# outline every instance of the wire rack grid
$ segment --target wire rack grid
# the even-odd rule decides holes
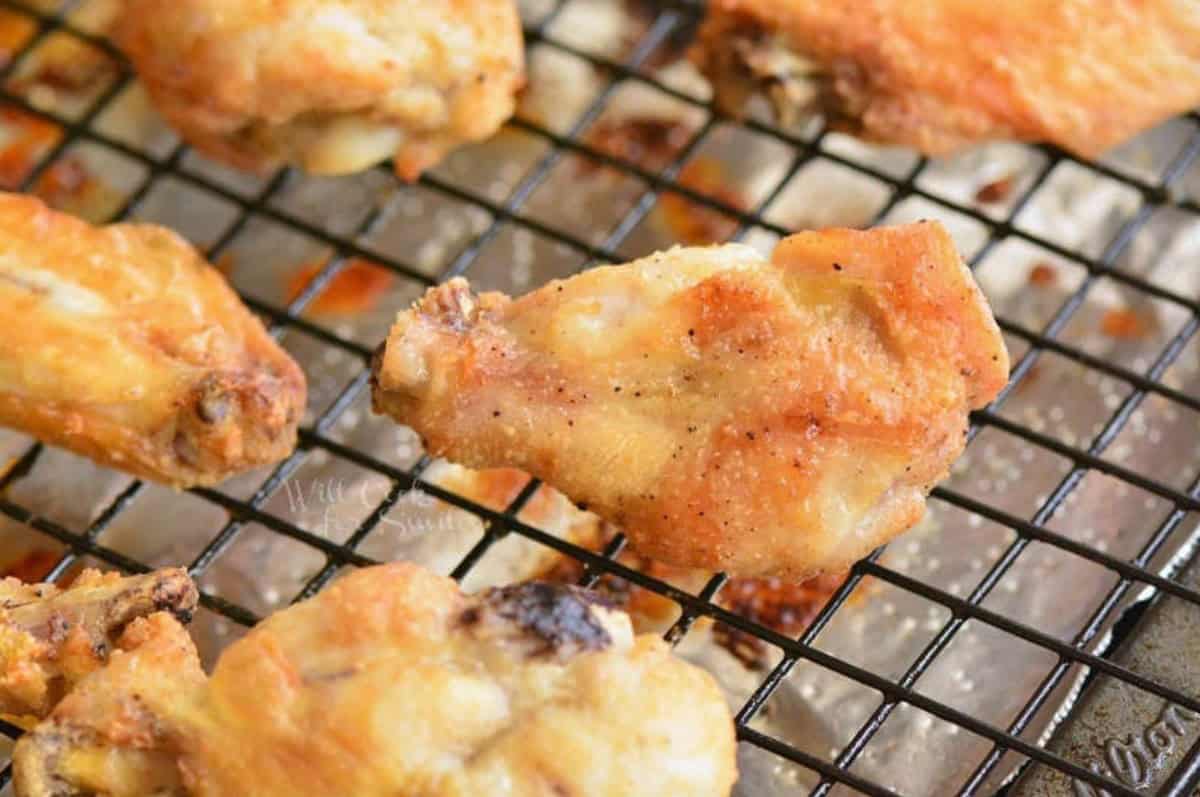
[[[724,120],[702,99],[658,79],[645,65],[693,25],[703,8],[687,3],[640,5],[647,24],[619,60],[557,37],[554,24],[576,0],[557,0],[525,21],[528,45],[564,53],[602,72],[605,82],[580,115],[562,130],[519,115],[509,127],[542,143],[541,151],[498,196],[433,171],[414,188],[480,209],[487,221],[464,237],[435,273],[393,252],[380,253],[362,241],[385,220],[385,208],[374,207],[352,226],[336,230],[274,202],[294,174],[284,169],[246,189],[189,168],[191,152],[179,142],[157,151],[144,150],[104,131],[98,121],[134,80],[124,67],[77,113],[48,108],[13,82],[32,52],[56,37],[71,37],[120,63],[120,56],[104,38],[74,23],[71,2],[48,10],[45,4],[0,0],[0,11],[27,21],[27,35],[0,71],[0,105],[54,126],[58,136],[9,189],[32,191],[60,158],[77,146],[100,147],[139,165],[142,175],[109,214],[114,221],[135,216],[159,184],[172,179],[214,195],[235,209],[223,230],[213,234],[206,251],[218,260],[248,225],[265,220],[302,234],[333,251],[296,294],[280,302],[244,293],[247,304],[267,319],[277,337],[295,331],[355,359],[357,369],[301,430],[301,447],[243,496],[218,489],[193,489],[192,495],[218,508],[227,518],[187,566],[199,579],[253,523],[312,548],[324,563],[292,601],[314,595],[344,567],[374,563],[359,548],[402,497],[416,489],[481,518],[486,532],[451,573],[461,579],[506,535],[520,535],[583,563],[585,586],[613,575],[675,601],[681,612],[666,638],[677,643],[702,616],[717,620],[780,651],[782,656],[735,716],[740,740],[817,773],[814,796],[837,791],[889,796],[893,790],[857,772],[853,765],[894,712],[905,704],[986,739],[992,748],[957,788],[957,794],[979,794],[1007,756],[1054,767],[1085,783],[1128,797],[1142,793],[1047,751],[1024,733],[1073,673],[1083,669],[1112,676],[1185,708],[1200,712],[1200,693],[1181,694],[1099,655],[1094,645],[1128,595],[1146,587],[1200,605],[1200,593],[1150,567],[1156,556],[1200,508],[1200,474],[1183,485],[1104,456],[1148,395],[1200,413],[1200,397],[1169,386],[1161,378],[1191,345],[1200,325],[1200,297],[1185,295],[1122,267],[1119,260],[1160,209],[1200,215],[1196,201],[1175,190],[1200,152],[1200,117],[1189,115],[1183,145],[1147,176],[1104,163],[1083,162],[1051,147],[1035,148],[1042,159],[1001,215],[937,192],[924,180],[934,165],[919,157],[898,172],[844,154],[824,128],[799,134],[753,118],[736,124],[787,148],[790,160],[775,184],[747,208],[680,182],[680,173]],[[971,439],[992,428],[1070,461],[1068,471],[1028,517],[944,485],[930,500],[952,505],[1010,529],[1013,537],[967,594],[958,595],[884,564],[879,551],[858,564],[804,632],[795,639],[753,622],[714,602],[727,580],[718,574],[694,595],[619,563],[620,536],[601,553],[581,549],[517,518],[539,485],[530,481],[504,511],[495,511],[422,479],[428,459],[406,468],[338,440],[331,428],[367,390],[372,345],[315,322],[305,312],[353,258],[367,258],[420,287],[468,274],[495,239],[516,229],[570,251],[577,267],[628,259],[622,246],[666,194],[727,219],[735,240],[757,231],[783,236],[790,231],[764,213],[800,173],[819,158],[886,185],[889,194],[874,213],[878,222],[914,196],[984,226],[987,237],[970,258],[973,268],[1007,240],[1021,240],[1081,268],[1084,276],[1037,329],[1001,315],[1000,324],[1008,339],[1022,345],[1009,386],[992,406],[972,416]],[[922,693],[917,683],[968,622],[997,628],[1052,654],[1054,665],[1006,725],[997,726]],[[821,650],[817,638],[865,578],[877,579],[925,598],[948,611],[948,618],[898,677],[885,677]],[[1075,637],[1064,640],[988,608],[985,601],[1027,549],[1035,543],[1058,548],[1115,573],[1115,582]],[[770,696],[801,661],[814,663],[879,692],[881,701],[837,754],[829,757],[773,737],[752,723]],[[1129,388],[1091,439],[1070,443],[1002,412],[1005,404],[1047,354],[1071,360]],[[387,479],[386,492],[344,540],[334,541],[268,510],[269,500],[315,451],[323,451]],[[1183,311],[1183,320],[1144,368],[1093,354],[1060,336],[1101,280]],[[1138,194],[1137,207],[1108,240],[1068,246],[1021,226],[1017,219],[1064,163],[1094,172]],[[1163,499],[1171,508],[1131,557],[1118,556],[1065,535],[1050,524],[1090,472],[1100,473]],[[704,113],[704,119],[663,163],[652,167],[593,145],[585,135],[621,87],[642,84]],[[615,221],[583,235],[546,222],[525,209],[562,160],[577,157],[637,180],[639,188]],[[7,491],[29,475],[45,449],[33,442],[0,479],[0,513],[65,546],[47,578],[57,579],[84,557],[130,572],[145,571],[147,564],[104,544],[103,533],[147,487],[132,481],[83,529],[72,529],[11,499]],[[1194,748],[1159,793],[1179,797],[1196,790],[1200,750]],[[244,626],[257,621],[255,610],[207,592],[202,606]],[[20,729],[4,724],[3,731],[14,739]],[[12,769],[3,769],[0,785],[8,785]]]

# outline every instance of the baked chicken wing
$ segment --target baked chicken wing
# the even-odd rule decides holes
[[[763,92],[785,122],[808,107],[823,111],[832,126],[875,142],[905,145],[937,156],[992,138],[1050,142],[1085,157],[1094,157],[1155,123],[1200,104],[1200,5],[1191,0],[872,0],[853,3],[832,3],[819,0],[713,0],[693,57],[713,83],[718,101],[727,111],[738,113],[752,94]]]
[[[831,230],[787,237],[768,261],[744,245],[674,249],[622,266],[597,268],[514,300],[499,293],[473,294],[461,278],[435,288],[399,317],[375,360],[374,407],[418,431],[430,452],[475,467],[516,467],[532,473],[625,530],[639,552],[670,564],[750,575],[780,574],[796,578],[839,571],[917,521],[926,495],[963,448],[968,410],[987,403],[1007,381],[1008,357],[991,313],[944,229],[934,222],[871,231]]]
[[[130,0],[113,34],[134,65],[158,109],[189,143],[208,155],[242,169],[262,170],[284,162],[298,163],[314,174],[340,174],[358,171],[393,156],[397,173],[412,180],[456,146],[488,137],[513,113],[515,92],[523,81],[523,51],[519,21],[513,0]]]
[[[316,597],[271,617],[227,650],[206,682],[186,633],[162,614],[129,628],[108,667],[85,680],[45,721],[19,742],[14,757],[18,797],[85,794],[213,797],[347,794],[357,797],[510,795],[524,797],[727,796],[736,776],[734,730],[724,698],[708,674],[676,658],[657,637],[633,637],[627,616],[598,606],[584,591],[532,583],[466,596],[451,581],[405,563],[355,571]]]
[[[156,225],[123,224],[99,228],[47,208],[37,199],[0,193],[0,300],[5,324],[0,339],[0,423],[138,476],[178,486],[215,483],[242,470],[284,458],[292,449],[306,398],[303,373],[237,298],[221,276],[178,236]]]
[[[49,584],[26,585],[12,578],[0,581],[0,714],[43,717],[80,679],[104,665],[118,637],[133,620],[157,612],[169,612],[186,622],[197,601],[197,591],[184,570],[168,570],[123,578],[114,573],[106,574],[88,570],[75,579],[71,586],[63,590]]]

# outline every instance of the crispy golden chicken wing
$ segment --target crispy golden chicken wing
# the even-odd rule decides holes
[[[160,111],[188,142],[210,156],[244,169],[260,170],[291,161],[318,175],[355,172],[393,156],[397,173],[412,180],[456,146],[488,137],[513,113],[515,92],[523,80],[522,36],[513,0],[130,0],[115,30],[115,38],[128,55]]]
[[[712,81],[720,105],[737,114],[751,95],[763,90],[785,121],[809,106],[821,109],[833,126],[878,143],[906,145],[936,156],[993,138],[1051,142],[1085,157],[1094,157],[1155,123],[1200,104],[1200,5],[1192,0],[875,0],[833,4],[819,0],[713,0],[693,57]]]
[[[0,306],[4,307],[4,330],[0,337],[0,422],[118,469],[175,486],[215,483],[242,470],[284,458],[292,449],[305,401],[304,374],[239,300],[220,275],[177,235],[158,226],[127,224],[98,228],[47,208],[37,199],[0,193]]]
[[[103,666],[120,634],[134,619],[166,610],[186,622],[197,601],[197,591],[184,570],[167,570],[124,578],[87,569],[65,590],[49,584],[24,584],[12,578],[0,580],[0,714],[44,717],[65,693],[84,676]]]
[[[50,716],[18,741],[13,756],[13,781],[17,797],[186,797],[184,780],[175,751],[178,733],[163,717],[192,700],[204,690],[205,680],[194,644],[183,627],[165,612],[134,620],[121,635],[107,665],[81,681],[57,706]]]
[[[514,300],[497,293],[473,294],[461,278],[431,290],[411,310],[401,313],[375,363],[374,407],[417,430],[431,452],[476,467],[518,467],[543,479],[626,531],[639,552],[668,563],[749,575],[781,574],[796,578],[838,571],[916,522],[928,491],[962,450],[968,410],[987,403],[1007,381],[1008,355],[985,301],[940,224],[922,223],[866,232],[835,230],[795,235],[781,242],[769,262],[744,245],[675,249],[623,266],[598,268]]]
[[[465,596],[453,582],[404,563],[355,571],[315,597],[270,618],[226,651],[206,683],[187,635],[161,614],[129,628],[108,667],[85,680],[52,714],[16,747],[15,778],[19,797],[99,793],[109,795],[189,795],[197,797],[346,794],[358,797],[511,795],[517,797],[727,796],[735,778],[733,725],[723,697],[709,675],[671,656],[664,643],[653,637],[633,638],[626,615],[602,608],[584,591],[533,583]]]

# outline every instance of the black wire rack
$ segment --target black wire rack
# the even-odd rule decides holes
[[[1200,413],[1200,399],[1161,381],[1200,330],[1200,297],[1181,294],[1119,266],[1119,259],[1160,208],[1200,215],[1196,201],[1175,190],[1200,154],[1200,116],[1183,118],[1192,127],[1183,144],[1150,178],[1040,146],[1041,163],[1000,216],[929,190],[921,178],[932,165],[918,158],[900,174],[858,160],[831,146],[827,130],[798,134],[752,118],[738,124],[787,148],[790,162],[776,185],[749,210],[680,183],[680,172],[721,120],[707,102],[654,78],[646,64],[692,28],[703,8],[688,3],[638,4],[645,28],[620,61],[585,50],[554,35],[554,22],[575,0],[554,1],[525,25],[527,42],[585,61],[605,76],[602,88],[565,132],[518,116],[509,126],[543,143],[541,152],[499,198],[434,173],[425,175],[416,188],[480,209],[489,221],[464,241],[436,274],[362,246],[361,239],[382,217],[376,207],[355,228],[338,232],[271,202],[292,174],[282,170],[245,191],[186,167],[189,151],[180,143],[160,151],[145,151],[103,131],[97,121],[133,81],[109,42],[75,24],[69,12],[76,5],[0,0],[0,13],[24,19],[26,34],[0,70],[0,107],[52,124],[57,135],[9,189],[31,191],[62,155],[80,144],[103,148],[139,165],[141,176],[110,215],[115,220],[134,215],[158,183],[175,179],[219,197],[237,211],[207,249],[217,260],[252,219],[268,220],[315,240],[335,252],[289,302],[273,302],[246,295],[248,305],[267,319],[276,335],[294,330],[355,359],[359,366],[331,400],[301,431],[299,448],[243,498],[215,489],[194,489],[191,494],[225,512],[226,521],[187,566],[201,578],[251,523],[311,547],[325,562],[294,600],[314,595],[343,567],[373,564],[359,547],[403,496],[414,488],[481,518],[485,534],[453,570],[455,578],[464,577],[500,538],[515,533],[581,562],[586,585],[610,574],[674,600],[682,612],[666,638],[677,642],[700,617],[712,618],[773,648],[783,655],[735,716],[740,740],[817,773],[813,796],[842,790],[883,796],[895,793],[852,767],[895,710],[907,705],[985,739],[992,747],[955,792],[972,795],[992,786],[1003,758],[1047,765],[1116,796],[1144,794],[1047,751],[1027,736],[1032,723],[1079,670],[1105,674],[1185,708],[1200,712],[1200,692],[1180,693],[1097,654],[1095,644],[1131,595],[1148,588],[1200,605],[1200,592],[1152,569],[1156,556],[1186,531],[1188,514],[1200,511],[1200,474],[1184,487],[1103,456],[1148,395]],[[625,260],[620,247],[667,192],[729,220],[736,240],[756,229],[783,236],[789,232],[762,213],[804,167],[818,157],[870,177],[889,191],[875,218],[882,221],[900,202],[915,197],[973,220],[987,229],[987,240],[971,259],[973,267],[1009,238],[1026,242],[1078,266],[1085,275],[1038,329],[1000,317],[1003,332],[1025,349],[1013,366],[1011,383],[990,407],[973,415],[970,437],[993,427],[1071,462],[1069,469],[1028,518],[943,485],[930,500],[956,506],[1011,530],[1013,538],[967,594],[957,595],[885,565],[879,551],[859,563],[805,631],[794,639],[745,618],[715,602],[727,579],[717,574],[695,595],[620,564],[621,537],[599,553],[581,549],[516,517],[538,486],[531,481],[505,511],[494,511],[421,479],[427,460],[405,469],[337,440],[332,425],[367,391],[371,346],[312,320],[304,312],[353,257],[364,257],[423,287],[471,271],[489,244],[507,231],[520,230],[572,252],[579,266]],[[915,686],[968,622],[1000,629],[1051,654],[1056,663],[1006,726],[996,726],[924,694]],[[948,617],[898,678],[879,675],[822,650],[816,640],[864,578],[877,579],[920,596],[947,611]],[[1029,545],[1053,546],[1114,573],[1115,582],[1082,628],[1065,641],[983,605]],[[879,692],[882,699],[834,757],[799,748],[756,728],[752,721],[799,662],[811,662]],[[1046,354],[1069,359],[1129,388],[1093,438],[1072,445],[1003,413],[1001,409]],[[268,500],[313,452],[322,450],[387,479],[388,491],[342,542],[334,542],[268,510]],[[1139,197],[1138,207],[1110,239],[1070,248],[1014,223],[1059,165],[1069,162],[1125,186]],[[1060,336],[1101,279],[1178,309],[1186,317],[1145,369],[1089,353]],[[593,146],[584,135],[620,86],[642,84],[697,109],[705,118],[666,164],[653,168]],[[1053,529],[1049,521],[1092,471],[1165,500],[1171,509],[1132,557],[1115,556]],[[563,158],[580,158],[638,180],[639,189],[629,207],[598,237],[561,229],[523,211]],[[149,566],[103,543],[103,533],[145,488],[139,481],[128,485],[83,530],[74,530],[11,499],[8,490],[26,477],[44,452],[33,442],[0,479],[0,513],[65,547],[48,574],[53,581],[85,557],[130,573]],[[62,36],[85,44],[114,61],[117,73],[83,108],[50,111],[12,81],[34,50]],[[1158,793],[1178,797],[1193,793],[1200,778],[1200,744],[1166,780]],[[252,610],[213,594],[203,594],[202,606],[244,626],[259,619]],[[0,786],[10,783],[11,768],[3,769]],[[12,739],[20,730],[2,726]]]

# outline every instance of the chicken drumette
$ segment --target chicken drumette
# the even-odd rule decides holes
[[[518,16],[512,0],[207,0],[128,0],[114,36],[130,58],[159,110],[187,141],[209,155],[240,168],[259,170],[292,161],[319,175],[355,172],[393,156],[397,173],[412,180],[455,147],[490,136],[513,113],[515,91],[523,81],[523,50]]]
[[[304,374],[238,299],[221,275],[174,233],[153,225],[123,224],[99,228],[50,209],[34,198],[0,193],[0,306],[5,307],[0,346],[0,423],[136,475],[180,487],[215,483],[251,467],[279,460],[292,450],[305,401]]]
[[[875,142],[909,146],[931,154],[944,154],[985,140],[1010,139],[1048,142],[1092,158],[1144,129],[1200,103],[1200,4],[1187,0],[872,0],[853,3],[832,3],[819,0],[713,0],[693,58],[713,83],[719,104],[737,114],[753,94],[764,92],[785,122],[807,108],[823,111],[832,126]]]
[[[750,575],[781,574],[796,578],[841,570],[921,517],[925,496],[963,449],[968,410],[986,404],[1007,381],[1008,356],[990,311],[944,229],[934,222],[863,232],[840,230],[798,234],[782,241],[769,261],[742,245],[669,250],[625,266],[598,268],[514,300],[498,293],[473,294],[461,278],[433,289],[397,321],[375,364],[374,406],[421,433],[430,452],[475,467],[516,467],[532,473],[626,530],[639,552],[672,564]]]
[[[205,680],[190,641],[180,626],[161,614],[131,625],[107,667],[84,680],[15,750],[15,780],[19,797],[93,794],[209,797],[348,794],[357,797],[507,795],[526,797],[727,796],[735,778],[733,726],[723,696],[708,674],[671,656],[660,638],[633,636],[626,615],[605,609],[581,590],[534,583],[465,596],[453,582],[404,563],[355,571],[310,600],[268,619],[222,655],[211,679]]]

